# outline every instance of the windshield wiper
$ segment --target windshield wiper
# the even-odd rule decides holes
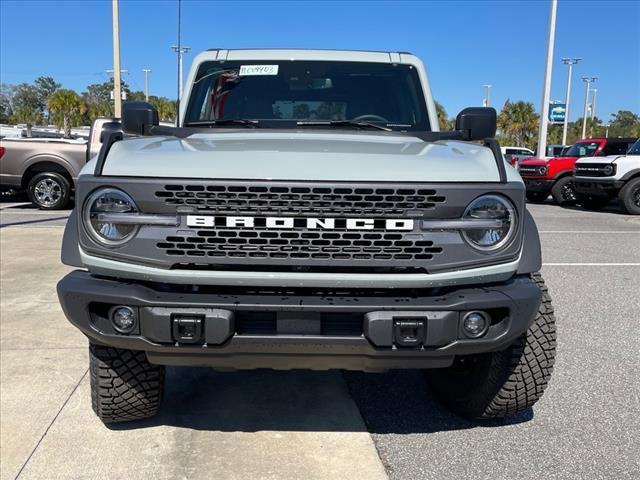
[[[194,121],[186,123],[185,126],[213,126],[211,127],[220,126],[233,126],[238,125],[245,126],[251,128],[256,128],[260,126],[258,120],[242,119],[218,119],[216,120]]]
[[[311,120],[313,121],[298,121],[297,124],[299,126],[319,126],[342,127],[372,128],[385,131],[393,131],[392,129],[379,125],[373,123],[352,121],[348,120],[320,121]]]

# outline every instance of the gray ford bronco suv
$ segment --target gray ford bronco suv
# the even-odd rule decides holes
[[[67,318],[88,337],[93,409],[105,423],[153,417],[160,409],[166,365],[207,366],[222,369],[345,369],[371,371],[422,368],[434,395],[454,412],[472,418],[498,418],[528,409],[540,398],[550,378],[555,357],[556,329],[550,298],[540,274],[541,254],[537,227],[525,207],[525,188],[517,172],[506,164],[495,139],[496,111],[489,108],[466,108],[457,117],[455,131],[440,132],[434,102],[423,63],[412,54],[388,52],[284,50],[211,50],[198,55],[192,64],[177,127],[160,126],[154,107],[142,102],[124,103],[121,124],[103,129],[101,152],[85,166],[78,178],[76,207],[68,222],[62,246],[62,262],[79,268],[58,282],[58,295]]]

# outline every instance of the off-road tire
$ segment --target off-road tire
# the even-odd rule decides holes
[[[427,380],[435,396],[450,410],[465,417],[475,419],[491,419],[513,415],[528,409],[540,399],[550,379],[554,363],[556,347],[556,332],[554,315],[550,297],[541,275],[537,273],[531,276],[542,291],[543,295],[536,317],[525,334],[506,349],[502,351],[478,355],[457,357],[452,366],[444,369],[426,370]]]
[[[577,203],[586,209],[594,211],[601,210],[607,206],[610,202],[610,198],[602,196],[595,196],[576,194]]]
[[[92,403],[92,407],[97,416],[105,423],[110,423],[144,419],[155,416],[159,412],[163,391],[165,371],[164,366],[153,365],[149,363],[144,352],[118,349],[94,344],[90,344],[89,350],[90,358],[90,372]]]
[[[634,178],[626,183],[620,191],[618,196],[621,204],[628,214],[640,215],[640,178]]]
[[[544,202],[549,195],[549,192],[540,192],[537,191],[533,192],[527,192],[526,195],[527,201],[531,203],[540,203]]]
[[[551,194],[555,202],[559,205],[572,205],[576,203],[575,190],[573,184],[573,177],[568,176],[562,178],[555,182],[551,190]]]
[[[29,181],[27,187],[27,194],[30,201],[40,209],[45,210],[59,210],[64,208],[69,204],[71,193],[71,186],[69,180],[59,173],[53,172],[36,173]]]

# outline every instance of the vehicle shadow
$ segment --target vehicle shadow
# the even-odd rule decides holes
[[[180,368],[167,368],[167,385],[161,414],[157,417],[147,420],[108,425],[111,430],[124,430],[146,428],[163,425],[200,430],[231,432],[284,431],[326,431],[341,432],[368,431],[372,433],[394,433],[398,434],[425,433],[481,427],[493,427],[528,421],[534,416],[531,411],[504,421],[476,422],[460,419],[441,407],[429,393],[421,371],[396,371],[380,374],[332,371],[324,372],[294,370],[290,371],[259,370],[224,373],[205,368]]]

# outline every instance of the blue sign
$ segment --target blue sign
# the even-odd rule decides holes
[[[566,103],[551,103],[549,106],[548,118],[550,122],[559,123],[563,123],[565,119],[566,109]]]

